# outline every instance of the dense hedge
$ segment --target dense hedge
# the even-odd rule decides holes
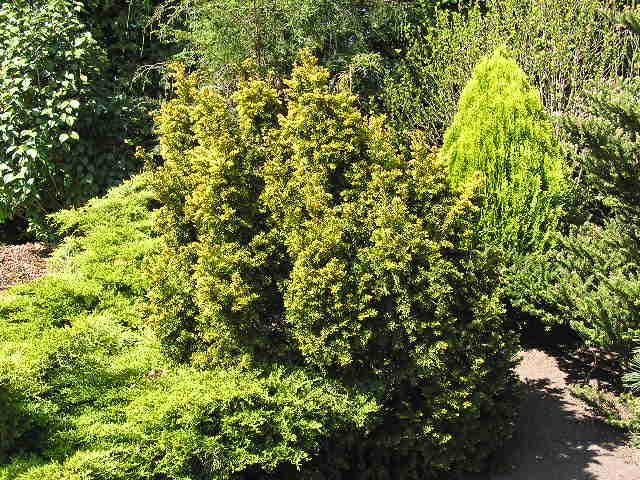
[[[472,242],[479,209],[477,178],[457,190],[450,186],[445,167],[417,133],[410,150],[399,149],[381,117],[368,118],[358,111],[354,95],[330,89],[328,71],[318,66],[313,58],[303,54],[304,62],[295,68],[284,93],[258,78],[243,83],[228,101],[209,87],[199,88],[196,77],[176,71],[176,98],[163,106],[157,120],[165,164],[152,176],[155,192],[163,205],[156,216],[165,249],[157,264],[151,296],[155,309],[154,323],[166,350],[178,359],[209,368],[232,363],[271,369],[274,364],[305,367],[375,396],[385,415],[370,417],[349,443],[341,445],[322,469],[329,478],[385,478],[389,477],[420,478],[434,472],[482,468],[487,458],[510,434],[513,338],[503,325],[503,310],[496,284],[497,261]]]

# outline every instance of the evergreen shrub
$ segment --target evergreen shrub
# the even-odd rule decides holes
[[[444,145],[440,154],[443,162],[447,162],[453,183],[462,183],[480,172],[484,179],[485,194],[481,217],[481,236],[483,242],[501,247],[509,254],[543,250],[549,245],[563,212],[562,206],[568,191],[568,169],[561,155],[553,126],[544,110],[538,90],[531,85],[527,76],[503,47],[499,48],[492,56],[484,57],[476,67],[460,98],[459,107],[452,124],[446,132]]]
[[[491,252],[477,247],[475,230],[481,205],[481,180],[476,176],[454,188],[449,182],[446,166],[417,132],[410,148],[400,147],[382,117],[367,117],[358,110],[356,96],[330,87],[330,74],[305,52],[281,92],[268,80],[250,77],[227,99],[178,68],[175,73],[176,97],[164,105],[157,118],[164,164],[152,174],[153,188],[162,205],[155,217],[164,248],[154,267],[150,295],[154,324],[166,351],[177,360],[208,370],[231,366],[269,371],[283,367],[301,369],[373,397],[381,409],[332,443],[326,440],[315,457],[299,464],[301,478],[422,478],[451,471],[480,469],[511,433],[514,335],[505,328],[500,289],[496,288],[499,263]],[[293,461],[279,456],[268,470],[289,469]],[[239,478],[252,478],[253,469],[238,469]]]
[[[110,398],[129,381],[148,360],[148,346],[137,348],[135,355],[128,356],[133,347],[150,343],[144,333],[136,332],[125,326],[141,323],[141,293],[146,287],[141,265],[153,252],[157,240],[151,237],[151,195],[145,187],[144,177],[138,177],[101,198],[93,200],[83,208],[59,212],[55,222],[66,237],[49,262],[50,274],[36,281],[0,293],[0,456],[3,464],[21,464],[33,454],[42,454],[45,463],[53,457],[63,458],[78,446],[66,442],[60,432],[74,431],[72,417],[79,412],[89,408],[97,401],[104,401],[97,409],[109,408]],[[19,474],[6,473],[12,480]]]
[[[624,364],[631,354],[635,338],[640,333],[639,312],[640,279],[638,273],[640,242],[640,181],[638,158],[638,126],[640,118],[637,107],[640,96],[640,83],[637,78],[619,81],[589,94],[583,104],[583,113],[575,117],[568,117],[565,122],[566,131],[574,146],[574,159],[580,174],[579,188],[583,193],[579,207],[582,224],[574,227],[562,239],[558,246],[540,258],[533,257],[525,260],[517,267],[509,293],[524,310],[542,318],[548,323],[568,323],[592,346],[620,354]]]

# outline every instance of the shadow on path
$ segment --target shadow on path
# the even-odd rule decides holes
[[[539,350],[530,350],[524,353],[518,372],[524,384],[524,396],[514,437],[498,456],[496,463],[505,466],[506,472],[463,476],[462,480],[640,480],[640,467],[629,460],[635,453],[625,446],[625,437],[621,432],[598,421],[590,416],[586,408],[566,390],[567,374],[560,369],[557,359]]]

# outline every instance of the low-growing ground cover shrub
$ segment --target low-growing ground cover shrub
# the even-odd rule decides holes
[[[66,451],[56,436],[71,428],[71,416],[110,392],[124,387],[136,365],[135,358],[118,359],[128,353],[134,345],[151,343],[149,335],[129,329],[142,310],[138,302],[145,281],[140,272],[145,258],[154,250],[157,241],[151,237],[150,195],[144,187],[144,177],[138,178],[113,191],[105,199],[97,199],[81,209],[61,212],[57,218],[62,231],[70,235],[56,251],[51,262],[54,273],[30,284],[14,288],[0,296],[0,396],[4,409],[0,424],[0,455],[5,459],[20,452],[39,452]],[[139,347],[138,356],[143,360],[145,348]]]
[[[271,471],[275,478],[296,477],[296,467],[318,458],[327,437],[346,438],[380,408],[370,394],[353,392],[335,381],[298,369],[246,370],[230,367],[205,372],[173,364],[162,355],[156,337],[144,326],[145,294],[150,282],[144,267],[157,249],[158,239],[151,234],[153,200],[145,176],[140,176],[81,208],[59,212],[55,218],[61,233],[67,236],[52,258],[52,274],[33,283],[15,288],[0,296],[0,477],[4,480],[100,478],[119,479],[168,478],[236,478],[240,472]]]
[[[352,395],[339,384],[301,372],[274,371],[268,374],[230,368],[204,372],[185,367],[150,368],[158,358],[144,353],[139,344],[122,357],[111,351],[111,360],[121,368],[128,362],[128,369],[115,378],[105,377],[106,371],[94,370],[93,377],[108,381],[108,387],[99,391],[91,404],[66,417],[67,425],[48,435],[56,450],[46,450],[38,457],[17,457],[4,471],[21,480],[33,479],[84,478],[137,479],[155,478],[228,479],[260,474],[268,478],[297,478],[297,467],[315,460],[328,436],[349,437],[379,406],[367,396]],[[74,381],[84,380],[85,389],[93,388],[95,383],[74,375]],[[43,461],[46,455],[52,456],[54,461]]]
[[[374,399],[381,413],[363,417],[362,423],[331,448],[329,460],[301,463],[299,477],[350,478],[422,478],[449,471],[481,469],[494,448],[509,436],[512,406],[514,336],[504,326],[500,291],[496,287],[498,260],[474,242],[479,205],[477,177],[455,189],[449,182],[445,165],[417,133],[409,150],[401,148],[381,117],[366,118],[358,109],[355,95],[331,89],[329,72],[318,66],[316,60],[303,53],[303,62],[295,68],[282,93],[264,79],[246,79],[228,100],[178,69],[175,75],[177,97],[163,106],[157,118],[164,164],[153,175],[153,187],[162,205],[156,215],[164,250],[158,257],[150,296],[154,310],[153,322],[166,351],[177,360],[214,371],[232,364],[251,369],[301,369]],[[272,466],[277,471],[293,467],[292,461],[279,457]],[[246,468],[239,478],[248,478],[253,470]]]
[[[461,96],[458,110],[445,136],[444,145],[440,153],[443,162],[448,164],[452,181],[459,184],[480,173],[483,177],[485,194],[480,223],[481,242],[487,245],[495,245],[509,256],[547,249],[563,214],[563,205],[569,192],[568,169],[562,157],[552,124],[544,110],[538,90],[532,86],[527,76],[504,48],[500,48],[490,56],[484,57],[477,65]]]

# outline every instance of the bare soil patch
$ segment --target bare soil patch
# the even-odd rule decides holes
[[[47,245],[40,243],[26,243],[17,245],[0,245],[0,291],[7,289],[11,286],[38,278],[44,275],[47,270],[47,257],[50,251]]]

